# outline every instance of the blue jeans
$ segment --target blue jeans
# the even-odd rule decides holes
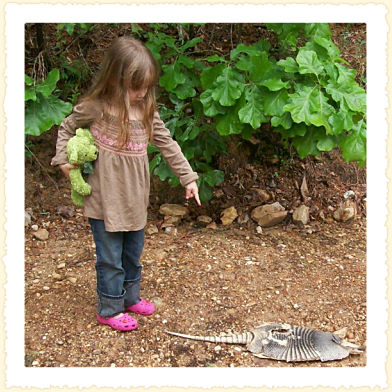
[[[140,301],[140,283],[142,266],[139,261],[144,245],[144,228],[138,231],[122,232],[106,232],[103,220],[89,218],[96,247],[96,254],[97,258],[95,266],[97,275],[97,286],[98,300],[97,313],[101,316],[106,317],[110,317],[123,312],[125,308]]]

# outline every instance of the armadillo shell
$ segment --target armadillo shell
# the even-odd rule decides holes
[[[272,331],[267,343],[263,341],[263,350],[262,354],[270,358],[287,361],[287,362],[320,360],[323,361],[335,360],[344,358],[348,356],[349,352],[340,345],[340,339],[335,335],[328,333],[313,330],[308,328],[293,326],[289,332]]]

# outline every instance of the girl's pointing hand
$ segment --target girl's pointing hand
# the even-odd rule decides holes
[[[196,181],[194,181],[185,186],[185,190],[186,192],[185,196],[187,200],[193,197],[195,197],[195,199],[198,205],[201,206],[201,203],[199,198],[198,187]]]

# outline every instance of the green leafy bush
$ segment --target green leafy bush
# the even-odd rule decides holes
[[[356,161],[362,166],[366,161],[366,93],[355,80],[355,71],[346,67],[338,49],[331,40],[328,25],[305,26],[294,24],[294,26],[279,26],[279,31],[284,37],[283,47],[289,46],[293,54],[278,61],[269,54],[269,44],[262,40],[251,46],[238,45],[230,54],[230,60],[214,58],[216,66],[203,71],[202,77],[204,90],[200,97],[206,115],[214,118],[217,130],[221,135],[240,134],[246,139],[265,122],[271,123],[275,132],[279,132],[284,140],[291,141],[301,158],[311,155],[318,155],[323,151],[330,151],[337,146],[341,148],[343,157],[348,161]],[[301,26],[310,37],[304,46],[297,48],[297,35],[301,30]]]
[[[72,105],[59,99],[55,94],[56,85],[59,79],[59,72],[57,69],[53,69],[48,75],[46,79],[39,83],[34,83],[34,79],[26,75],[25,76],[25,135],[39,136],[44,132],[52,128],[53,125],[59,125],[63,120],[72,110]]]
[[[216,158],[226,151],[227,141],[234,135],[241,140],[249,140],[263,129],[272,129],[281,139],[286,148],[291,144],[301,158],[340,148],[344,159],[364,166],[366,159],[366,92],[355,80],[356,73],[341,56],[339,49],[333,42],[328,24],[316,23],[284,23],[280,24],[267,24],[267,28],[275,32],[279,43],[271,48],[271,43],[261,40],[252,45],[239,44],[226,54],[209,52],[207,56],[198,51],[203,39],[194,32],[201,25],[187,24],[152,24],[146,25],[132,24],[131,29],[151,50],[160,64],[162,72],[159,82],[161,95],[158,100],[165,103],[159,107],[161,116],[192,166],[200,175],[198,182],[202,201],[210,200],[214,186],[223,182],[225,173],[216,169]],[[25,76],[25,134],[38,136],[63,120],[71,110],[71,104],[61,101],[55,87],[61,76],[63,94],[62,98],[74,102],[80,93],[80,85],[88,79],[89,69],[85,62],[77,60],[69,62],[63,53],[63,41],[58,48],[60,52],[55,67],[44,81],[37,83],[30,77]],[[150,172],[174,186],[179,184],[157,149],[150,146]],[[75,34],[86,35],[97,26],[90,24],[60,24],[57,30],[59,34],[64,30],[70,35]]]

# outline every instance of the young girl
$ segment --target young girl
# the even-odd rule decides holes
[[[69,172],[74,166],[68,163],[66,151],[67,141],[74,135],[77,128],[89,128],[94,137],[99,151],[97,159],[94,163],[94,172],[89,175],[88,182],[92,188],[92,194],[85,198],[84,213],[89,219],[96,247],[97,292],[98,296],[97,317],[98,322],[108,325],[117,330],[128,331],[137,328],[137,321],[125,312],[147,315],[154,313],[154,304],[140,297],[140,283],[142,266],[139,262],[144,243],[144,228],[146,224],[150,182],[147,149],[150,140],[160,151],[172,170],[186,190],[186,198],[195,197],[197,204],[200,205],[196,181],[199,176],[192,169],[160,118],[156,108],[155,89],[158,79],[158,70],[156,62],[151,53],[141,42],[129,37],[121,37],[114,40],[107,52],[98,75],[89,91],[79,104],[74,107],[73,113],[64,120],[59,128],[55,156],[52,161],[52,165],[58,165],[69,179]]]

